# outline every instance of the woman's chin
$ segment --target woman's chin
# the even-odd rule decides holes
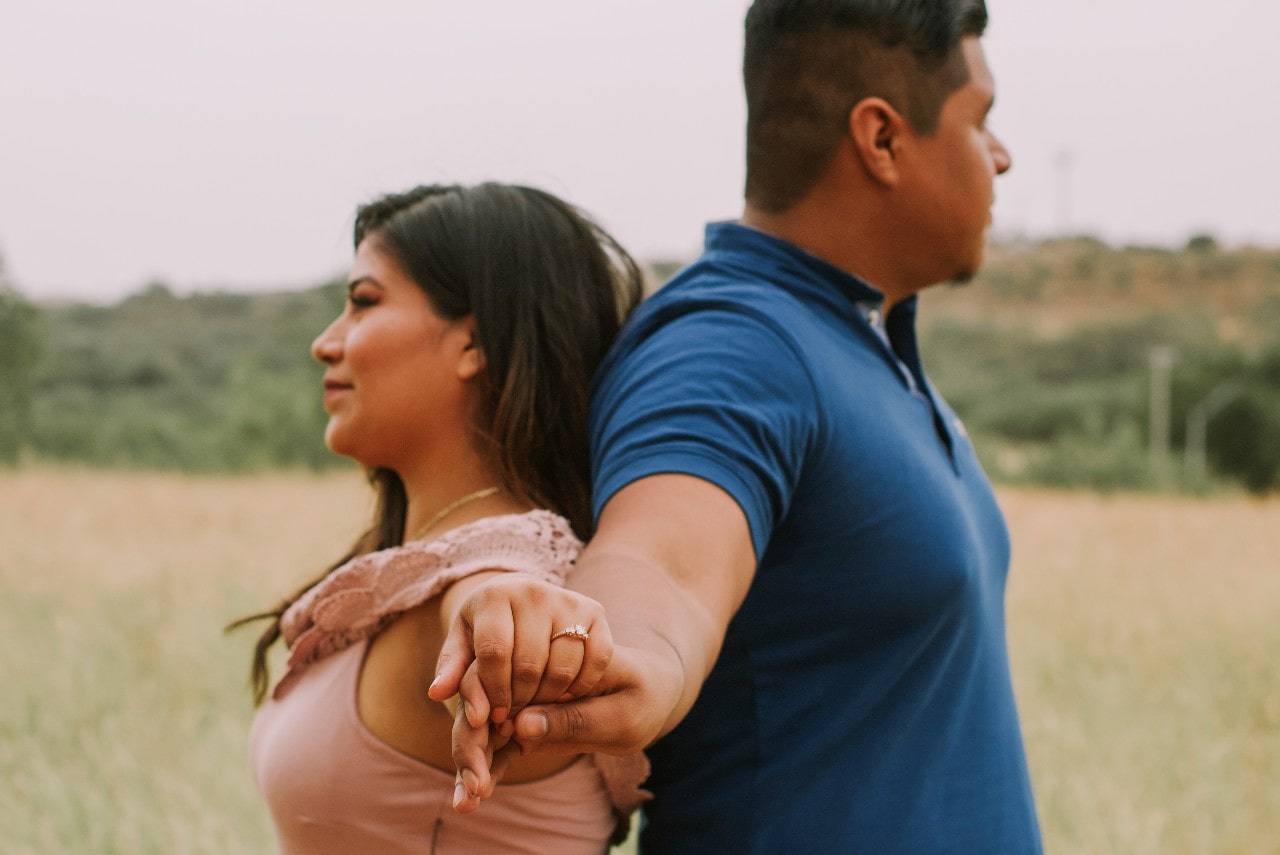
[[[358,454],[358,450],[340,428],[336,429],[334,424],[331,420],[325,432],[324,441],[327,448],[332,452],[338,455],[348,457],[362,463]]]

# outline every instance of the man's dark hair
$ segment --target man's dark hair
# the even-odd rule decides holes
[[[754,207],[773,212],[785,211],[805,196],[825,170],[847,128],[848,115],[859,100],[873,96],[883,97],[922,134],[934,131],[945,99],[968,80],[968,69],[958,48],[962,36],[982,36],[988,20],[984,0],[755,0],[746,16],[743,74],[748,109],[746,198]]]

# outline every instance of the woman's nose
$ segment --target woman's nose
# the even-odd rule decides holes
[[[342,340],[337,328],[342,318],[337,318],[313,340],[311,347],[311,353],[314,359],[327,365],[333,364],[341,357]]]

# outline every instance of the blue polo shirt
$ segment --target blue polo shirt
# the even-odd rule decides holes
[[[590,417],[597,512],[619,488],[651,474],[684,473],[704,479],[729,492],[746,514],[759,563],[747,597],[728,628],[720,657],[688,717],[649,750],[655,799],[645,807],[640,848],[653,853],[1039,853],[1041,846],[1007,660],[1003,603],[1010,547],[1003,518],[961,425],[923,374],[914,336],[915,299],[896,305],[886,319],[878,316],[882,295],[864,283],[785,242],[735,223],[709,225],[704,255],[640,307],[599,373]]]

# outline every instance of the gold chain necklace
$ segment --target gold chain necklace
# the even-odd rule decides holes
[[[496,486],[490,486],[465,495],[446,506],[429,520],[426,524],[419,528],[409,540],[417,540],[454,511],[466,504],[496,494],[500,488]]]

